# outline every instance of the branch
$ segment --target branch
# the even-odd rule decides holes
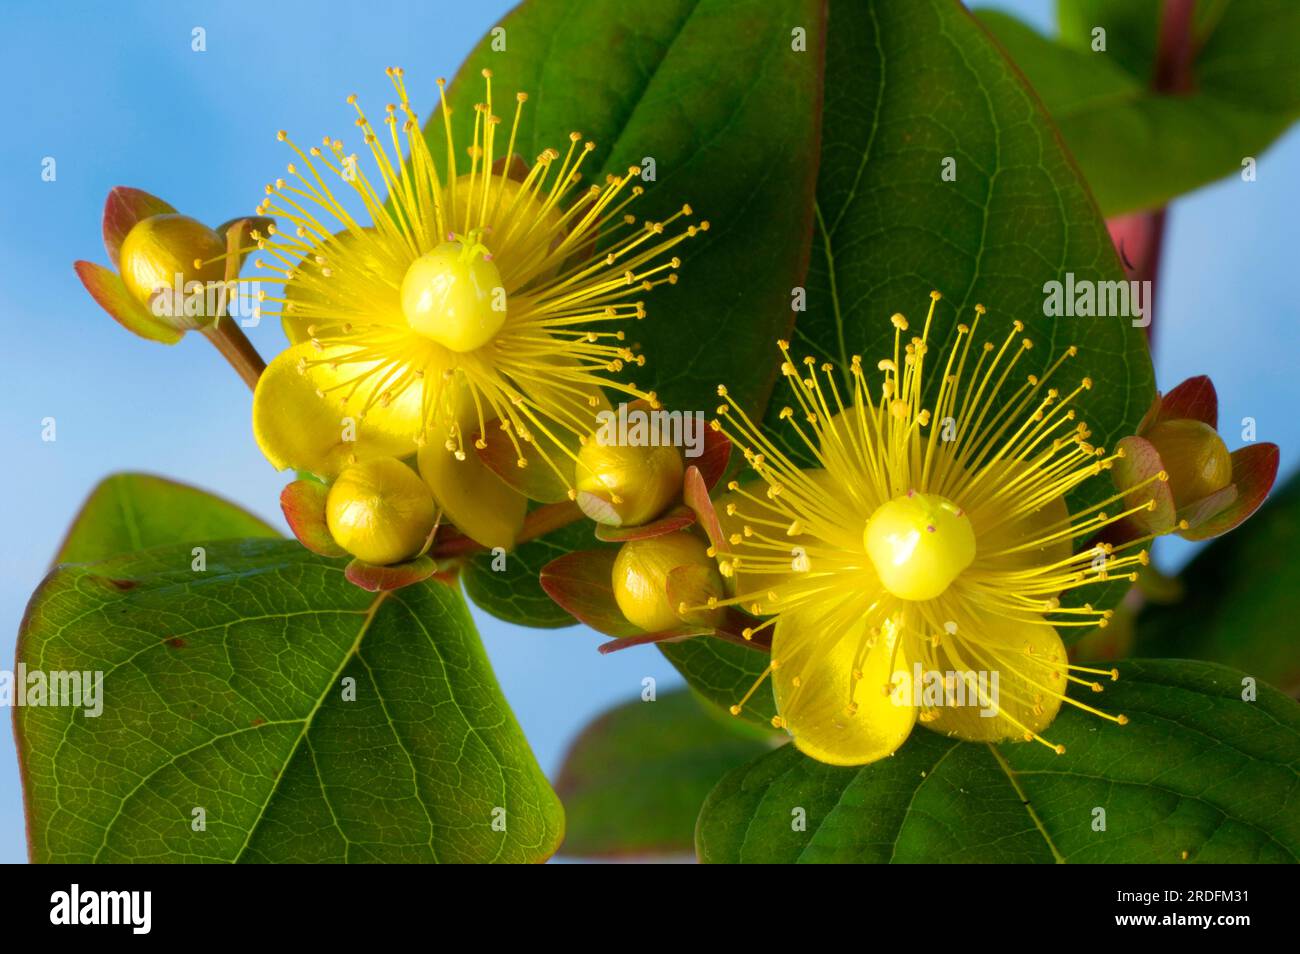
[[[1151,322],[1145,327],[1149,345],[1154,341],[1156,295],[1167,215],[1167,206],[1155,210],[1113,218],[1108,223],[1112,239],[1132,280],[1150,282],[1152,292],[1147,301]],[[1193,30],[1194,0],[1164,0],[1156,60],[1151,83],[1152,89],[1158,93],[1176,95],[1188,93],[1192,86],[1191,68],[1194,55]]]
[[[204,335],[226,359],[250,389],[254,389],[266,364],[250,341],[240,328],[237,320],[224,315],[201,331]]]

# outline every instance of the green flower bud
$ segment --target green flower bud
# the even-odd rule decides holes
[[[418,555],[434,527],[436,507],[430,489],[412,469],[394,458],[377,458],[346,467],[330,488],[326,502],[326,519],[329,531],[335,542],[360,560],[377,566],[398,563]]]
[[[647,632],[657,632],[683,625],[683,616],[668,591],[668,576],[677,567],[699,567],[702,571],[703,593],[697,584],[689,588],[703,602],[709,597],[722,597],[723,583],[714,560],[708,556],[706,545],[694,535],[683,530],[667,534],[629,541],[623,545],[615,559],[612,582],[616,602],[628,621]],[[720,614],[721,610],[701,613],[697,610],[686,614],[692,622],[704,622]]]
[[[679,497],[682,491],[684,464],[680,450],[670,446],[639,446],[605,445],[591,438],[579,451],[575,475],[579,504],[588,517],[599,523],[616,526],[639,526],[657,517]]]
[[[1180,509],[1224,488],[1232,481],[1232,462],[1224,441],[1210,425],[1194,419],[1161,420],[1142,435],[1156,448],[1169,478],[1169,486],[1173,495],[1175,507]]]

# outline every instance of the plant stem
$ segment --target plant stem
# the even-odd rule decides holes
[[[1165,228],[1168,215],[1167,206],[1152,211],[1116,217],[1107,221],[1108,229],[1130,280],[1150,283],[1151,292],[1146,301],[1150,321],[1145,328],[1148,344],[1153,344],[1155,325],[1155,305]]]
[[[1152,84],[1154,91],[1177,95],[1189,92],[1192,86],[1191,68],[1193,57],[1193,17],[1195,4],[1194,0],[1165,0],[1162,15],[1155,68]]]
[[[254,389],[266,364],[247,337],[240,328],[236,319],[223,316],[202,331],[205,336],[231,365],[250,389]]]
[[[1151,292],[1147,300],[1149,322],[1145,329],[1149,346],[1154,343],[1156,294],[1167,218],[1167,206],[1146,212],[1117,217],[1107,222],[1111,235],[1131,279],[1150,283]],[[1179,95],[1189,92],[1192,86],[1191,67],[1194,55],[1193,32],[1194,0],[1165,0],[1162,11],[1155,66],[1151,82],[1152,89],[1157,93]]]

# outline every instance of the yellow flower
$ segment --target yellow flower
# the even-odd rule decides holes
[[[693,213],[687,205],[664,221],[640,222],[626,210],[641,192],[636,168],[582,189],[576,188],[594,144],[573,133],[565,153],[547,148],[529,169],[513,154],[526,94],[519,93],[503,151],[490,71],[485,70],[486,97],[475,109],[473,142],[459,162],[441,79],[441,110],[448,146],[444,161],[433,157],[407,96],[401,69],[388,70],[400,102],[388,105],[381,134],[349,96],[377,171],[369,174],[336,138],[305,150],[280,133],[299,159],[271,186],[258,210],[290,224],[258,236],[262,262],[283,284],[282,295],[264,295],[265,314],[279,314],[292,345],[269,365],[254,394],[254,432],[271,463],[332,476],[355,460],[416,455],[440,507],[461,530],[483,543],[508,546],[523,514],[525,500],[481,463],[474,449],[486,449],[492,427],[502,430],[520,466],[549,466],[571,490],[576,447],[594,428],[596,410],[604,406],[603,387],[654,400],[615,374],[645,361],[626,342],[622,323],[645,316],[642,294],[676,278],[672,248],[709,225],[672,226]]]
[[[1064,752],[1042,736],[1064,702],[1119,723],[1127,721],[1067,696],[1068,684],[1100,692],[1098,677],[1116,678],[1116,672],[1069,665],[1058,628],[1105,626],[1112,612],[1062,604],[1061,594],[1119,576],[1131,577],[1148,559],[1145,537],[1117,547],[1101,543],[1073,553],[1073,544],[1151,503],[1125,510],[1121,494],[1070,515],[1063,500],[1070,491],[1109,468],[1117,457],[1090,443],[1088,426],[1076,420],[1075,402],[1093,386],[1087,377],[1069,387],[1052,385],[1076,347],[1059,356],[1042,375],[1017,376],[1015,366],[1032,345],[1018,321],[1003,341],[975,344],[982,305],[971,327],[958,325],[935,393],[927,394],[929,335],[937,300],[934,292],[922,335],[906,339],[907,320],[896,314],[894,354],[878,363],[884,382],[874,393],[858,356],[851,361],[845,397],[835,366],[808,358],[797,368],[782,341],[783,370],[796,401],[779,414],[816,460],[816,469],[801,469],[737,406],[724,403],[714,424],[740,446],[760,481],[744,485],[732,481],[718,508],[724,535],[713,547],[734,595],[710,605],[734,604],[769,619],[748,634],[773,625],[770,666],[778,717],[803,753],[832,764],[864,764],[892,754],[917,722],[966,740],[1032,739]]]

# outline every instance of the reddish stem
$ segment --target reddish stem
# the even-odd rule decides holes
[[[1194,0],[1165,0],[1162,16],[1155,68],[1152,85],[1157,92],[1175,94],[1188,93],[1191,88],[1191,68],[1194,52],[1192,40],[1193,28]]]
[[[251,390],[255,389],[261,374],[267,365],[250,341],[240,328],[235,318],[223,316],[201,331],[236,371]]]
[[[1112,237],[1131,279],[1138,281],[1149,281],[1152,292],[1147,301],[1148,315],[1151,320],[1145,328],[1149,345],[1154,342],[1156,297],[1167,214],[1167,206],[1151,211],[1113,218],[1108,224]],[[1189,92],[1192,86],[1192,63],[1194,55],[1193,32],[1194,0],[1164,0],[1156,60],[1151,83],[1152,89],[1158,93],[1178,95]]]

